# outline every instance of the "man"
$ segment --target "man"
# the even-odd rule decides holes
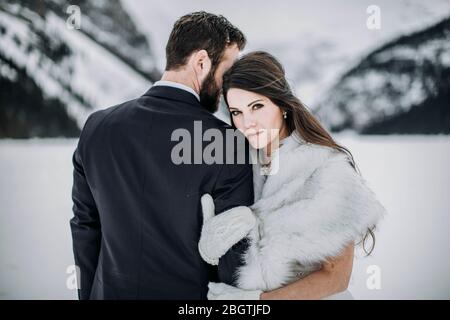
[[[195,121],[201,121],[202,130],[217,129],[224,134],[231,127],[212,115],[218,106],[223,74],[233,63],[246,42],[244,35],[223,17],[203,12],[198,12],[182,16],[175,24],[166,46],[167,64],[162,79],[140,98],[94,113],[86,121],[73,157],[74,179],[72,196],[74,216],[70,222],[72,232],[75,261],[80,270],[79,299],[206,299],[208,281],[218,280],[230,283],[237,254],[232,252],[222,259],[218,270],[203,262],[197,249],[202,225],[200,198],[205,192],[213,195],[217,214],[238,205],[251,205],[253,201],[252,171],[250,164],[194,164],[174,162],[172,152],[177,143],[172,136],[176,129],[185,129],[194,137]],[[234,250],[242,250],[242,244],[237,244]]]

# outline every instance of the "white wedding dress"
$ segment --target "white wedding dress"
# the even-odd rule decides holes
[[[356,300],[348,289],[340,293],[327,297],[321,300]]]

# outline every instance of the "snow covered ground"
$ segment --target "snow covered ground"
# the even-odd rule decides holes
[[[450,298],[450,252],[447,247],[450,242],[450,200],[447,193],[450,188],[450,136],[414,136],[364,137],[349,135],[340,135],[337,139],[351,149],[363,174],[388,211],[388,215],[378,228],[376,248],[372,257],[363,259],[361,252],[355,261],[350,290],[357,299],[434,298]],[[73,263],[69,220],[71,216],[72,153],[77,140],[57,140],[0,141],[0,299],[76,299],[76,291],[67,289],[67,267]],[[372,272],[379,272],[380,289],[368,289],[365,282],[378,283],[372,281],[377,275]]]

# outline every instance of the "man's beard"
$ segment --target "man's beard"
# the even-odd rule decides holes
[[[218,109],[220,98],[221,89],[217,86],[214,75],[214,70],[211,70],[204,82],[199,94],[200,98],[200,102],[203,107],[211,113],[215,113]]]

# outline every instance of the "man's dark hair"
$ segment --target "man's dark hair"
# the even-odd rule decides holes
[[[226,18],[222,16],[201,11],[191,13],[183,16],[177,20],[170,35],[166,48],[166,59],[167,57],[166,71],[175,70],[183,66],[187,63],[187,58],[195,51],[203,49],[207,51],[212,63],[215,68],[219,64],[227,46],[236,43],[240,51],[245,47],[246,41],[245,37],[241,31],[230,23]]]

